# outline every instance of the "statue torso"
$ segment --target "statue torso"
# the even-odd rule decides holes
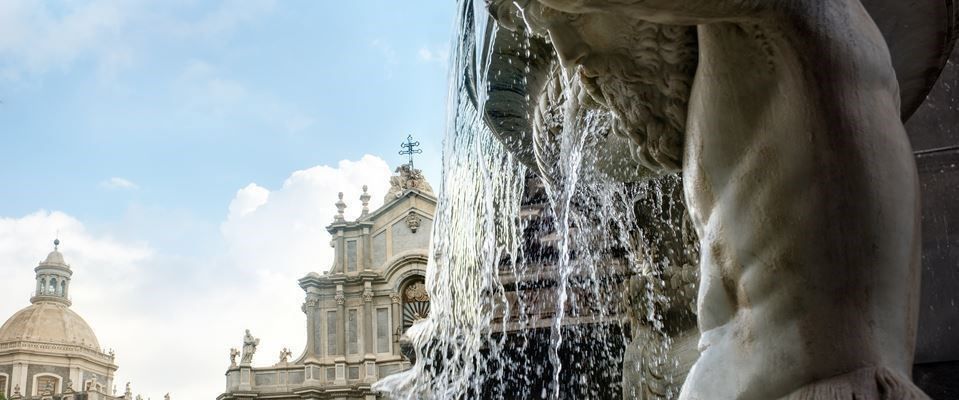
[[[866,360],[903,370],[911,364],[912,307],[900,300],[917,285],[918,201],[915,166],[899,115],[897,83],[882,36],[856,0],[818,1],[779,20],[704,25],[700,27],[701,58],[691,99],[684,158],[685,191],[690,212],[702,242],[702,279],[698,304],[704,354],[694,373],[711,374],[694,380],[712,392],[683,391],[687,399],[710,392],[714,398],[775,398],[790,393],[796,386],[852,369],[847,360]],[[728,357],[711,365],[710,347]],[[704,371],[717,363],[736,365],[734,369]],[[781,375],[763,373],[770,368],[782,369]],[[848,319],[852,308],[862,318]],[[728,351],[734,346],[756,351]],[[730,353],[743,359],[728,360]]]

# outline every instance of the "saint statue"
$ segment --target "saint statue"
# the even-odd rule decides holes
[[[233,368],[237,366],[237,362],[236,360],[240,353],[236,348],[231,348],[230,351],[230,367]]]
[[[280,363],[288,363],[290,358],[291,356],[292,358],[292,352],[287,348],[283,348],[280,352]]]
[[[241,360],[241,364],[245,365],[249,365],[252,361],[252,359],[260,340],[253,337],[248,329],[247,329],[244,336],[242,354]]]

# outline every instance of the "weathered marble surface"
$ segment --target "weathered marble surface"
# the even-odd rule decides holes
[[[923,398],[907,377],[912,365],[919,283],[919,206],[916,168],[899,114],[910,115],[931,85],[951,43],[955,16],[934,19],[956,10],[953,2],[866,2],[885,38],[858,0],[819,2],[648,1],[636,2],[542,0],[522,3],[524,20],[518,24],[513,2],[494,2],[491,11],[506,27],[527,29],[550,40],[534,39],[530,49],[514,46],[523,39],[504,33],[495,38],[492,65],[516,59],[518,66],[498,69],[504,78],[492,83],[486,113],[490,124],[522,159],[535,159],[536,142],[551,132],[536,130],[537,104],[526,99],[544,99],[557,66],[579,73],[593,100],[617,113],[617,134],[609,135],[611,153],[627,145],[630,150],[610,172],[621,179],[642,179],[650,174],[644,170],[684,171],[687,201],[703,246],[699,309],[702,355],[684,386],[682,398]],[[698,24],[699,63],[695,78],[686,75],[688,41],[680,29],[655,27],[655,23]],[[562,65],[552,65],[548,46],[552,44]],[[689,106],[671,101],[689,92]],[[642,77],[659,72],[664,82]],[[633,74],[641,66],[646,74]]]

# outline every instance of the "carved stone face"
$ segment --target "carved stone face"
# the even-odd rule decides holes
[[[686,122],[688,101],[696,66],[698,51],[695,28],[657,24],[613,13],[594,13],[572,14],[550,8],[532,0],[520,10],[512,3],[494,1],[489,4],[492,15],[506,27],[523,27],[539,35],[548,36],[563,67],[569,72],[578,74],[583,88],[596,103],[612,112],[613,118],[609,149],[628,143],[630,149],[629,156],[646,168],[656,171],[678,172],[682,163],[682,146]]]

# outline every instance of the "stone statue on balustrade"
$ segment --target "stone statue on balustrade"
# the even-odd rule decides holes
[[[244,336],[242,352],[241,361],[241,365],[248,365],[252,363],[252,360],[260,341],[260,339],[253,337],[248,329],[247,329]]]
[[[237,358],[240,354],[239,350],[235,348],[231,348],[230,351],[230,368],[233,368],[237,367]]]
[[[697,310],[699,354],[681,385],[679,399],[926,399],[910,378],[915,341],[919,283],[919,199],[916,166],[902,122],[922,101],[944,61],[955,29],[946,10],[956,10],[953,0],[911,2],[872,0],[490,0],[489,11],[500,24],[490,54],[485,115],[491,127],[513,153],[530,165],[542,164],[542,143],[554,142],[563,131],[544,127],[552,117],[575,118],[587,107],[610,113],[609,129],[595,143],[606,155],[596,165],[613,179],[636,182],[673,174],[682,176],[683,198],[700,247]],[[685,294],[682,278],[695,271],[681,271],[678,289]]]
[[[292,353],[288,348],[284,348],[280,351],[279,356],[279,362],[282,364],[289,363],[289,359],[292,357]]]

